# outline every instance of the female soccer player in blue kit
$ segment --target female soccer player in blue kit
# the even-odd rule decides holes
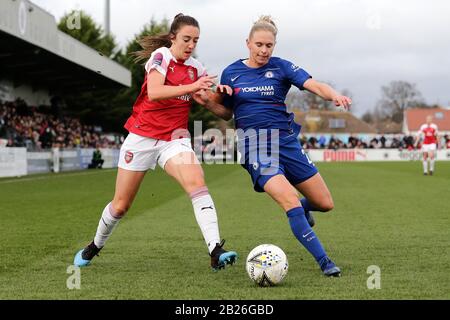
[[[333,101],[335,105],[348,109],[351,103],[351,99],[338,93],[329,86],[312,79],[307,72],[291,62],[272,56],[276,41],[277,29],[273,21],[267,16],[262,16],[253,26],[247,40],[247,46],[249,50],[249,58],[238,60],[230,65],[223,71],[221,79],[221,91],[233,92],[232,96],[225,95],[219,98],[206,91],[199,93],[206,108],[220,117],[229,120],[233,114],[238,135],[238,146],[244,160],[243,166],[251,176],[255,191],[268,193],[283,209],[287,214],[292,231],[299,241],[313,256],[326,276],[340,276],[341,271],[327,255],[322,245],[312,229],[314,221],[309,211],[330,211],[334,206],[332,197],[324,181],[315,166],[305,153],[297,139],[301,126],[294,122],[294,114],[288,114],[284,100],[292,84],[301,90],[305,89],[329,101]],[[268,146],[261,137],[268,137],[270,142]],[[300,201],[297,190],[305,196]],[[264,157],[263,148],[271,156]]]

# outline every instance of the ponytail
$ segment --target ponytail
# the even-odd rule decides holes
[[[172,38],[176,37],[176,35],[181,28],[181,27],[186,25],[193,26],[199,28],[199,24],[195,18],[180,13],[175,16],[168,33],[156,35],[146,36],[142,37],[137,41],[142,48],[143,49],[132,53],[135,57],[135,62],[146,60],[151,56],[152,52],[159,48],[164,47],[170,48],[172,44]]]

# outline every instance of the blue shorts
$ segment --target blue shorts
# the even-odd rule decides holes
[[[290,135],[281,133],[279,139],[278,148],[271,146],[265,146],[261,152],[261,144],[252,144],[246,141],[246,146],[243,167],[249,172],[256,192],[264,192],[264,185],[274,176],[281,174],[285,176],[292,185],[296,185],[306,180],[315,175],[318,171],[314,164],[309,158],[302,148],[297,138],[297,134]]]

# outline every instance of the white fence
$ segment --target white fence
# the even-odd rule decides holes
[[[0,177],[9,177],[27,175],[27,153],[25,148],[0,148]]]
[[[87,169],[91,162],[94,149],[76,149],[64,150],[54,149],[50,151],[36,152],[27,152],[26,148],[0,148],[0,177],[8,177],[21,176],[29,174],[78,170]],[[119,155],[119,149],[104,149],[100,149],[104,161],[103,168],[112,168],[117,167]]]
[[[27,152],[25,148],[0,148],[0,177],[11,177],[37,173],[69,171],[86,169],[91,162],[94,149],[79,149],[61,150],[55,149],[50,151],[40,152]],[[410,151],[406,150],[388,149],[340,149],[336,150],[322,149],[311,149],[306,151],[313,162],[343,162],[366,161],[416,161],[421,160],[421,152],[417,150]],[[100,149],[104,161],[103,168],[113,168],[117,167],[119,156],[119,149]],[[207,163],[226,163],[237,163],[231,159],[225,157],[227,155],[217,155],[213,157],[208,157],[204,155],[203,160]],[[436,159],[450,161],[450,149],[443,149],[437,151]]]

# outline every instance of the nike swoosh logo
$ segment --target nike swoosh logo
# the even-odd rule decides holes
[[[232,83],[233,82],[241,75],[239,75],[233,78],[231,78]]]
[[[210,209],[212,210],[215,209],[211,206],[207,207],[202,207],[201,210]]]
[[[314,231],[311,231],[306,234],[302,236],[304,237],[302,238],[305,238]]]
[[[108,224],[105,222],[103,218],[102,219],[102,220],[106,227],[108,228]]]

